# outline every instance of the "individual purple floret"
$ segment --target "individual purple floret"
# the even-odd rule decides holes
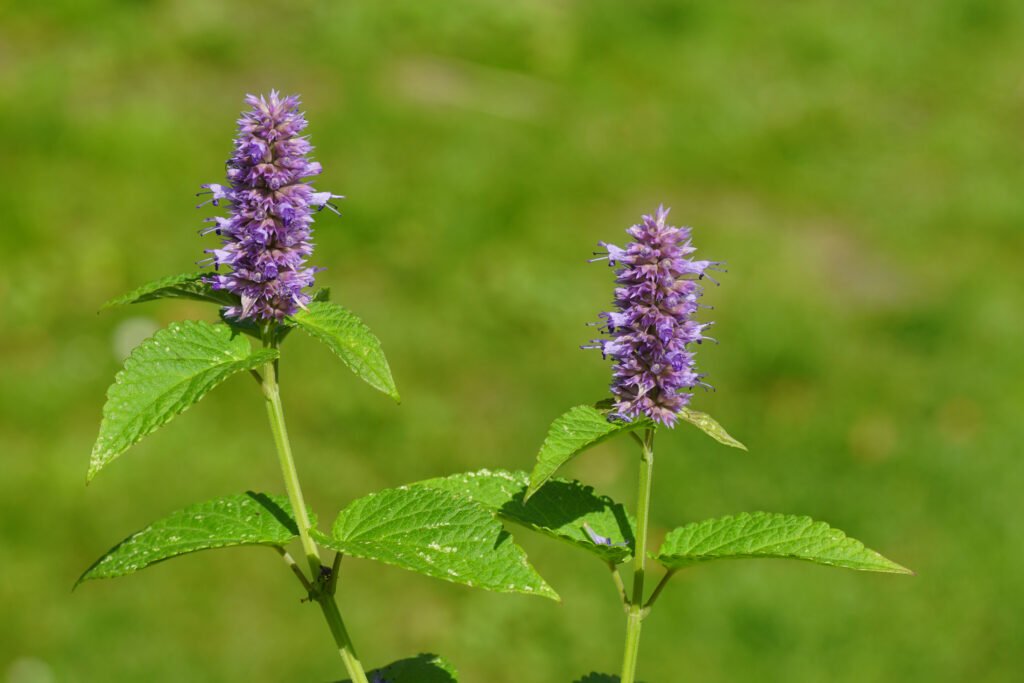
[[[211,256],[201,261],[201,265],[228,266],[231,272],[210,275],[207,281],[215,290],[226,290],[239,296],[242,305],[225,308],[225,315],[237,319],[278,320],[294,313],[309,302],[311,296],[302,290],[312,286],[317,268],[307,267],[305,262],[314,249],[311,240],[312,210],[327,207],[338,213],[329,200],[342,197],[326,192],[316,192],[306,179],[321,173],[321,165],[307,158],[312,149],[307,136],[299,135],[307,125],[297,96],[280,97],[276,90],[269,97],[248,95],[245,102],[252,107],[239,118],[234,154],[227,163],[228,186],[213,184],[202,185],[212,197],[198,206],[228,202],[230,216],[206,219],[214,225],[201,231],[203,235],[213,232],[222,237],[221,248],[205,250]]]
[[[611,416],[630,421],[642,415],[669,427],[674,426],[678,414],[693,396],[685,391],[704,384],[694,368],[694,354],[686,348],[707,338],[702,331],[712,323],[699,323],[691,319],[697,308],[702,289],[698,281],[719,263],[686,258],[695,251],[690,242],[690,228],[666,225],[667,209],[660,206],[655,216],[644,215],[641,223],[626,230],[633,240],[625,249],[601,242],[608,253],[592,260],[608,260],[611,266],[617,266],[616,311],[600,314],[604,321],[600,326],[611,338],[594,340],[594,345],[584,348],[598,348],[614,361],[611,391],[615,398],[615,408]]]

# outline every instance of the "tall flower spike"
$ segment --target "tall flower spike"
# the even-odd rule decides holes
[[[216,290],[226,290],[239,296],[242,305],[225,308],[225,314],[234,319],[279,320],[309,303],[310,297],[304,290],[313,285],[316,268],[307,267],[306,262],[313,250],[311,239],[312,210],[327,207],[338,213],[330,201],[341,196],[314,190],[306,179],[321,173],[321,165],[307,158],[312,149],[307,136],[299,135],[307,125],[297,96],[282,97],[273,90],[269,97],[248,95],[245,101],[251,108],[239,118],[233,154],[227,163],[228,186],[213,184],[202,185],[211,198],[199,205],[229,203],[229,218],[215,217],[206,220],[213,225],[200,233],[214,232],[222,238],[221,248],[205,250],[209,257],[199,263],[218,269],[225,265],[231,271],[210,275],[206,281]]]
[[[687,258],[696,250],[690,243],[690,228],[666,225],[667,209],[660,206],[655,216],[644,215],[641,223],[626,230],[633,240],[625,249],[601,242],[607,253],[591,260],[608,260],[611,266],[617,266],[616,311],[601,313],[601,328],[611,338],[595,340],[590,348],[598,348],[614,361],[611,391],[615,398],[614,416],[629,421],[643,415],[669,427],[674,426],[678,414],[693,396],[686,391],[704,383],[695,371],[693,352],[687,348],[706,339],[702,332],[711,324],[692,321],[702,290],[698,280],[720,263]]]

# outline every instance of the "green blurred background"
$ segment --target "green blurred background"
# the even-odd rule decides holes
[[[328,681],[342,672],[323,623],[273,553],[251,548],[198,554],[123,579],[70,589],[79,572],[115,541],[176,507],[244,489],[282,490],[259,393],[240,376],[133,450],[86,489],[84,475],[104,396],[128,343],[172,320],[210,316],[203,305],[171,301],[96,315],[100,303],[152,278],[190,270],[210,241],[195,236],[207,211],[193,209],[199,183],[220,181],[243,94],[276,88],[302,94],[324,173],[318,187],[347,195],[341,219],[324,213],[317,222],[320,278],[382,338],[405,402],[399,407],[355,380],[325,349],[296,335],[286,348],[284,398],[308,498],[324,518],[369,490],[477,467],[529,468],[550,420],[570,406],[605,396],[609,369],[596,353],[576,350],[610,297],[612,272],[586,260],[598,240],[623,240],[622,230],[662,201],[694,232],[702,257],[727,260],[730,272],[707,295],[721,345],[701,348],[699,363],[719,391],[694,399],[750,446],[749,454],[724,449],[691,428],[661,437],[654,500],[655,533],[704,517],[757,509],[810,514],[833,523],[919,573],[916,578],[865,575],[788,562],[721,563],[680,574],[645,627],[640,675],[649,682],[1020,681],[1024,646],[1024,546],[1021,542],[1022,254],[1024,247],[1024,5],[1013,0],[726,3],[589,0],[249,2],[52,0],[4,3],[0,13],[0,239],[3,245],[0,389],[0,680],[17,683],[60,681]],[[565,683],[591,670],[617,672],[625,626],[605,568],[567,546],[516,533],[564,603],[479,592],[361,561],[346,562],[340,596],[361,655],[371,665],[428,650],[450,657],[468,683]],[[603,445],[572,465],[570,473],[633,505],[633,444],[624,440]]]

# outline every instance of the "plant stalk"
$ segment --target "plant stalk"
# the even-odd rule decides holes
[[[642,621],[645,615],[644,606],[644,593],[645,563],[647,552],[648,520],[650,504],[654,455],[653,449],[654,429],[647,429],[642,442],[642,453],[639,477],[637,507],[637,529],[634,553],[634,564],[633,587],[627,622],[627,630],[621,677],[621,683],[635,683]]]
[[[311,535],[311,524],[299,480],[288,436],[279,389],[276,360],[264,365],[261,384],[287,493],[294,515],[301,543],[310,568],[310,578],[307,584],[318,588],[311,592],[311,596],[320,606],[352,683],[368,683],[368,679],[356,653],[331,590],[323,590],[322,567],[319,550]],[[264,330],[263,341],[266,348],[277,348],[273,329]],[[334,577],[330,577],[328,584],[333,587]]]

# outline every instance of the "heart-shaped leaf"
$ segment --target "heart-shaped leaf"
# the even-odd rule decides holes
[[[775,513],[754,512],[706,520],[675,529],[667,535],[656,559],[671,571],[699,563],[719,559],[762,558],[791,558],[832,566],[858,570],[888,573],[913,574],[910,570],[890,560],[823,522],[817,522],[808,517]]]
[[[392,397],[396,402],[400,400],[389,366],[378,339],[356,315],[339,305],[331,302],[314,300],[304,309],[297,312],[290,320],[301,329],[327,345],[356,375],[376,389]]]
[[[634,541],[633,522],[623,507],[605,496],[598,496],[592,488],[575,481],[551,480],[531,499],[524,501],[528,480],[527,473],[485,469],[421,482],[416,485],[444,489],[460,495],[465,495],[496,512],[501,518],[521,525],[593,553],[605,561],[617,564],[631,558]]]
[[[534,495],[556,472],[560,467],[584,451],[617,435],[652,426],[649,420],[636,420],[629,422],[610,420],[606,411],[590,405],[582,405],[572,408],[553,422],[537,456],[537,461],[529,479],[529,487],[525,495],[526,500]]]
[[[435,578],[498,592],[513,592],[538,595],[558,600],[558,596],[528,563],[525,552],[517,545],[490,511],[466,497],[461,497],[440,489],[415,486],[384,490],[356,500],[338,515],[330,536],[316,534],[317,538],[323,545],[352,556],[379,561]]]
[[[104,467],[133,445],[189,408],[219,384],[235,373],[257,367],[277,357],[277,350],[267,349],[254,351],[245,338],[232,332],[228,326],[195,321],[173,323],[138,346],[131,354],[108,390],[98,437],[92,452],[88,474],[89,481]]]
[[[240,495],[224,497],[190,506],[174,512],[125,539],[105,554],[83,573],[78,582],[96,579],[118,577],[133,573],[155,563],[181,555],[208,549],[248,545],[283,546],[298,535],[290,504],[285,498],[248,492]]]

